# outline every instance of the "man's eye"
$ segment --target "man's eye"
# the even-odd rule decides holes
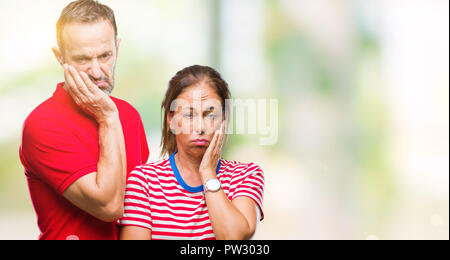
[[[110,54],[108,53],[106,54],[104,54],[100,56],[101,57],[99,58],[104,60],[109,58],[110,56]]]
[[[193,116],[193,114],[191,113],[190,113],[183,114],[183,117],[188,118],[192,118]]]

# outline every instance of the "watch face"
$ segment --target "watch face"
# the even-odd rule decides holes
[[[220,189],[221,188],[221,184],[220,184],[219,180],[215,179],[211,179],[206,182],[206,186],[207,190],[212,191],[216,191]]]

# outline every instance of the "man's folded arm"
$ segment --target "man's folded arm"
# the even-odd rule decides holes
[[[112,222],[119,218],[123,215],[123,207],[126,178],[126,155],[124,138],[121,124],[117,114],[99,123],[99,159],[97,165],[97,171],[87,174],[75,181],[63,192],[63,196],[76,206],[95,217],[106,222]]]

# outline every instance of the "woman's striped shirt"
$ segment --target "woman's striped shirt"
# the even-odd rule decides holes
[[[120,220],[121,225],[137,226],[150,229],[152,233],[152,239],[180,239],[184,240],[211,239],[215,238],[208,214],[208,210],[203,192],[203,186],[191,187],[186,184],[179,173],[172,155],[169,159],[136,167],[129,176],[126,189],[124,215]],[[247,196],[255,201],[260,211],[261,221],[263,217],[262,204],[263,199],[264,181],[263,172],[259,166],[252,163],[248,164],[221,159],[219,163],[217,177],[222,184],[222,188],[230,201],[241,196]]]

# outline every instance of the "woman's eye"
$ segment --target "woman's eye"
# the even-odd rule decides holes
[[[194,116],[190,113],[186,113],[188,114],[183,114],[183,117],[187,118],[191,118]]]
[[[217,117],[217,115],[213,114],[208,114],[207,118],[210,119],[216,119]]]

